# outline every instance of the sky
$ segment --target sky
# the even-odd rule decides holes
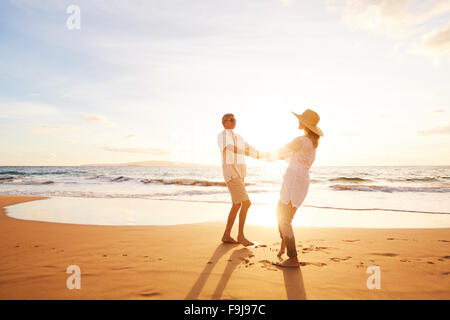
[[[315,165],[450,165],[450,0],[335,0],[311,1],[289,0],[122,0],[6,0],[0,3],[0,165],[77,165],[93,163],[118,163],[154,160],[211,164],[221,164],[216,135],[222,130],[221,118],[224,113],[234,113],[237,120],[236,131],[249,143],[261,151],[274,151],[301,134],[297,120],[290,112],[302,113],[307,108],[315,110],[320,116],[319,126],[324,133],[317,151]],[[80,12],[70,10],[73,4]]]

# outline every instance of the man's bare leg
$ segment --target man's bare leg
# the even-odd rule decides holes
[[[227,243],[239,243],[239,242],[232,238],[231,235],[231,231],[238,212],[240,207],[241,207],[241,203],[236,203],[238,204],[233,204],[229,214],[225,231],[222,238],[222,242]]]
[[[249,208],[251,204],[250,200],[245,200],[247,201],[242,202],[242,206],[240,210],[239,219],[239,230],[237,239],[239,243],[240,243],[245,246],[250,246],[254,244],[254,243],[245,238],[244,233],[244,227],[247,214]]]

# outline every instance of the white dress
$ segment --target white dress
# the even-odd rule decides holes
[[[280,194],[280,200],[285,204],[289,204],[291,201],[293,207],[299,208],[303,202],[308,192],[310,181],[309,170],[315,159],[316,151],[310,139],[305,136],[299,136],[280,150],[280,156],[292,152],[292,156],[288,167],[284,176]]]

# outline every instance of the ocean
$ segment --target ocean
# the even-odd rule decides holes
[[[71,167],[19,166],[2,166],[0,170],[0,194],[29,195],[64,197],[103,198],[130,198],[184,201],[230,203],[230,196],[222,177],[221,166],[181,167],[93,167],[75,166]],[[305,207],[321,208],[329,210],[383,210],[395,212],[415,212],[431,214],[450,214],[450,166],[372,166],[350,167],[313,167],[310,171],[311,182],[309,191],[304,203]],[[252,204],[273,204],[277,202],[283,176],[287,165],[269,165],[262,167],[248,166],[247,188]]]

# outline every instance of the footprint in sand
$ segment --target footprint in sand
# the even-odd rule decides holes
[[[161,294],[158,292],[143,292],[145,293],[141,293],[138,295],[145,297],[157,296]]]
[[[441,274],[443,275],[450,275],[450,272],[445,272],[443,273]]]
[[[412,262],[410,260],[406,259],[402,259],[399,261],[404,262]]]
[[[307,253],[312,251],[316,248],[312,245],[311,244],[308,248],[304,248],[301,250],[305,253]]]
[[[437,240],[440,242],[450,242],[450,240]]]
[[[302,266],[315,265],[313,266],[322,267],[327,265],[327,264],[319,262],[300,262],[299,265]]]
[[[339,248],[325,247],[316,247],[315,250],[316,251],[322,252],[326,254],[330,254],[330,252],[325,251],[328,250],[337,249]]]
[[[337,262],[346,261],[352,258],[351,256],[348,256],[344,258],[338,258],[336,257],[330,258],[332,261]]]
[[[402,240],[407,241],[410,239],[406,239],[394,238],[388,238],[385,240]]]
[[[450,256],[443,256],[442,258],[446,259],[450,259]]]
[[[376,255],[390,257],[394,257],[398,256],[398,254],[392,253],[371,253],[372,255]]]
[[[354,242],[361,241],[359,239],[356,239],[352,240],[341,240],[344,242]]]
[[[131,267],[127,266],[123,266],[125,267],[114,267],[110,269],[113,270],[117,271],[131,269]]]
[[[263,264],[262,265],[261,267],[266,269],[270,271],[278,271],[278,268],[274,267],[273,263],[268,260],[261,260],[258,262]]]

